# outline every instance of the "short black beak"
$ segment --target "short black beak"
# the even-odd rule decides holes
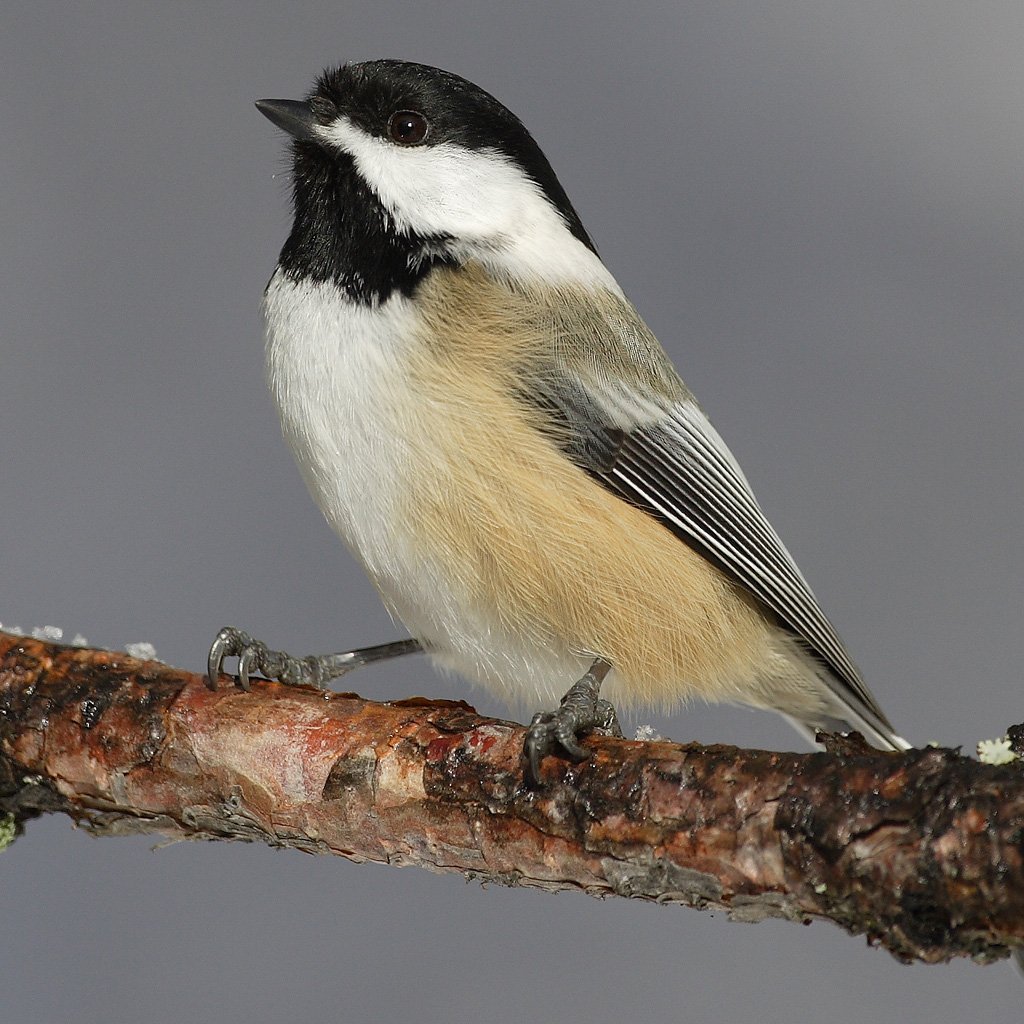
[[[315,139],[313,128],[318,124],[308,102],[279,99],[263,99],[255,102],[256,108],[274,124],[297,139]]]

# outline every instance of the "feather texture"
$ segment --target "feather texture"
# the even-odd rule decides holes
[[[440,576],[459,580],[458,612],[432,643],[439,652],[461,630],[452,624],[471,609],[496,609],[495,621],[479,632],[510,648],[523,645],[606,658],[616,667],[607,692],[618,700],[666,705],[691,696],[737,700],[781,710],[809,728],[856,725],[885,746],[900,744],[795,564],[761,511],[739,467],[635,310],[619,293],[508,285],[473,266],[436,270],[418,292],[421,349],[411,348],[411,379],[423,425],[438,424],[422,434],[409,505],[415,506],[417,540]],[[474,660],[487,663],[476,641],[451,663],[472,677]],[[508,669],[481,673],[505,692],[521,683],[502,677]],[[551,445],[538,445],[538,431]]]
[[[308,102],[265,101],[262,109],[295,138],[295,223],[266,296],[268,376],[286,434],[316,502],[368,572],[390,609],[439,661],[523,704],[550,705],[599,657],[613,666],[604,694],[619,703],[669,706],[692,697],[737,701],[782,712],[803,729],[856,727],[881,746],[903,747],[793,560],[760,509],[736,461],[604,264],[542,152],[516,117],[488,94],[457,76],[421,65],[381,60],[324,73]],[[410,118],[422,131],[408,146],[392,129]]]

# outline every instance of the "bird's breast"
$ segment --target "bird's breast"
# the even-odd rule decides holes
[[[297,283],[277,274],[266,296],[268,375],[284,428],[310,490],[329,521],[364,565],[392,612],[450,665],[510,696],[516,692],[532,701],[550,701],[598,654],[617,667],[608,692],[619,699],[671,702],[679,696],[681,678],[702,693],[750,676],[753,655],[735,653],[764,645],[765,620],[722,574],[650,516],[620,500],[576,465],[538,428],[537,411],[517,391],[516,367],[527,363],[531,329],[543,333],[543,317],[525,309],[501,309],[484,280],[465,273],[427,283],[414,301],[399,297],[372,309],[347,302],[332,285]]]
[[[295,281],[279,270],[272,278],[264,298],[267,380],[280,416],[283,433],[294,454],[310,493],[328,520],[375,579],[388,576],[396,555],[396,510],[401,508],[411,456],[408,443],[416,428],[407,406],[408,376],[403,368],[414,331],[409,301],[397,296],[382,306],[370,307],[350,301],[332,282]]]

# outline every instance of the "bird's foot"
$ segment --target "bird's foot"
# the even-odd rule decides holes
[[[524,742],[524,756],[527,778],[535,785],[540,783],[540,763],[545,756],[561,751],[574,761],[587,760],[588,752],[577,743],[578,736],[595,730],[607,735],[623,736],[612,702],[599,698],[600,685],[612,665],[598,658],[584,676],[572,686],[562,699],[557,710],[550,712],[539,712],[533,717]]]
[[[327,681],[323,671],[322,660],[316,656],[299,659],[293,657],[282,651],[270,650],[267,645],[244,632],[232,627],[226,627],[220,630],[210,649],[208,657],[208,684],[211,689],[216,689],[225,658],[238,657],[238,663],[235,684],[245,691],[250,690],[250,677],[255,674],[291,685],[311,685],[319,689],[325,689]]]
[[[326,689],[328,682],[362,666],[422,651],[422,644],[417,639],[406,639],[334,654],[315,655],[300,659],[292,657],[285,652],[272,650],[248,634],[232,627],[224,627],[218,634],[208,654],[208,685],[214,690],[226,658],[238,657],[238,665],[234,683],[245,690],[250,690],[250,677],[253,673],[290,685],[310,685],[318,689]]]

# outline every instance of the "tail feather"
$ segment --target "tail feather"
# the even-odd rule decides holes
[[[848,717],[840,718],[821,715],[812,720],[797,719],[791,715],[783,715],[794,728],[814,744],[816,731],[829,732],[849,732],[855,730],[863,734],[868,742],[879,749],[898,752],[912,749],[912,744],[897,734],[887,722],[872,722],[851,712]]]

